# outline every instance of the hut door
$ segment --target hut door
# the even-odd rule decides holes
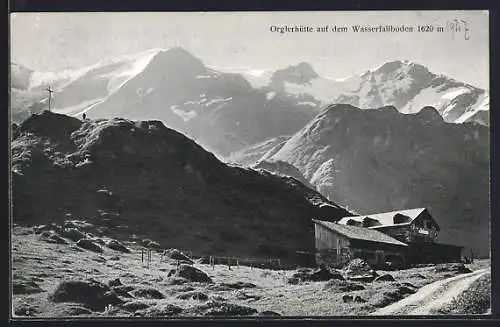
[[[375,255],[377,265],[383,265],[385,261],[384,254],[382,250],[376,250]]]

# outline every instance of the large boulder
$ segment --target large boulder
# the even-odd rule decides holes
[[[343,280],[345,279],[340,272],[323,267],[315,270],[306,268],[307,269],[298,269],[297,272],[292,275],[288,280],[288,284],[296,284],[301,282],[310,281],[327,281],[332,279]]]
[[[330,270],[326,268],[321,268],[317,270],[316,270],[311,274],[310,279],[312,281],[327,281],[332,279],[343,280],[344,280],[343,276],[338,272],[334,270]]]
[[[59,244],[65,244],[69,243],[56,232],[52,230],[48,231],[42,231],[40,235],[40,240],[41,240],[48,243]]]
[[[164,299],[165,297],[161,292],[153,288],[142,288],[134,290],[131,293],[133,296],[138,297],[150,299]]]
[[[168,273],[168,277],[181,277],[193,282],[213,283],[212,282],[212,280],[207,274],[200,270],[192,266],[184,264],[181,264],[177,269],[173,269]]]
[[[135,289],[135,287],[127,285],[121,285],[119,286],[113,286],[112,289],[114,292],[123,297],[129,298],[134,297],[129,293]]]
[[[124,304],[121,307],[123,310],[131,312],[135,312],[141,310],[149,308],[151,305],[151,303],[149,303],[139,300],[134,300],[136,301],[131,301]]]
[[[72,228],[63,228],[61,232],[61,234],[62,236],[75,242],[77,242],[81,239],[82,239],[86,238],[86,234],[80,231],[79,229],[71,227]]]
[[[72,281],[62,281],[49,296],[49,300],[56,302],[71,302],[80,303],[94,311],[102,311],[109,305],[117,305],[123,302],[119,297],[104,284],[92,279],[81,281],[83,280]]]
[[[84,249],[86,249],[94,252],[101,253],[103,252],[103,250],[99,245],[95,243],[91,240],[87,239],[81,239],[75,244],[78,246]]]
[[[367,262],[359,258],[357,258],[352,260],[344,266],[343,270],[345,275],[347,279],[365,282],[370,282],[374,280],[378,275],[371,267]]]
[[[395,281],[395,280],[393,276],[389,274],[384,274],[375,278],[375,281]]]
[[[110,249],[124,253],[130,253],[131,251],[124,245],[120,242],[116,240],[112,239],[113,240],[109,240],[104,244]]]
[[[193,264],[193,262],[190,258],[180,251],[176,249],[167,249],[169,250],[165,250],[163,254],[165,258],[180,262],[181,263],[189,264]]]

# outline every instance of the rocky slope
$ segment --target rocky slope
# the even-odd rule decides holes
[[[445,243],[462,244],[484,255],[489,253],[489,229],[490,213],[489,190],[489,128],[478,124],[447,124],[433,107],[424,108],[416,114],[401,114],[394,106],[370,110],[364,110],[348,105],[332,105],[286,142],[269,160],[284,161],[296,167],[320,192],[331,200],[361,214],[367,214],[408,208],[427,207],[441,227],[440,240]]]
[[[312,216],[330,220],[349,215],[347,211],[330,202],[316,192],[309,189],[293,178],[281,178],[269,173],[225,165],[190,139],[156,121],[132,121],[118,118],[81,121],[75,118],[46,111],[42,114],[33,116],[13,128],[12,153],[13,212],[15,223],[23,225],[44,224],[63,221],[68,213],[96,225],[109,227],[110,232],[122,237],[133,234],[159,241],[163,247],[174,247],[190,250],[198,254],[236,255],[291,258],[297,250],[311,250],[314,246],[314,230],[311,221]]]
[[[260,160],[264,160],[261,158],[266,158],[273,155],[280,147],[286,143],[291,136],[278,136],[253,145],[239,151],[234,152],[224,160],[227,162],[239,164],[245,166],[250,166],[256,164]]]

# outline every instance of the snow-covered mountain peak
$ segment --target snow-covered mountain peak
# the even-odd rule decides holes
[[[432,73],[424,66],[420,64],[407,60],[393,60],[395,61],[390,61],[371,69],[362,75],[362,77],[367,78],[376,78],[376,76],[380,76],[384,79],[402,79],[403,77],[407,78],[423,80],[429,80],[435,77],[436,75]]]

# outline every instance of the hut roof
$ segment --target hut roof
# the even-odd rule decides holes
[[[376,228],[392,226],[399,226],[411,224],[418,216],[426,210],[426,208],[415,208],[417,209],[412,209],[393,211],[389,212],[366,215],[360,216],[344,217],[338,221],[339,224],[346,225],[352,225],[353,221],[357,225],[363,224],[363,220],[369,219],[373,222],[367,227],[372,228]],[[395,217],[399,217],[403,218],[398,221],[395,221]]]
[[[390,244],[400,246],[408,246],[404,243],[386,234],[376,230],[364,227],[345,225],[333,222],[324,221],[318,220],[313,219],[313,222],[342,235],[350,239],[355,239],[374,242]]]

